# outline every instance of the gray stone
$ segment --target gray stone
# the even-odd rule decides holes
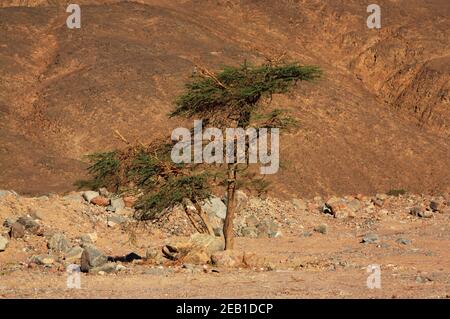
[[[79,246],[75,246],[75,247],[69,249],[65,254],[65,261],[69,263],[79,263],[81,259],[82,254],[84,249]]]
[[[213,196],[208,199],[204,201],[203,205],[201,205],[202,210],[209,215],[214,216],[216,216],[222,219],[225,219],[226,215],[226,206],[222,201],[220,198]]]
[[[0,252],[5,251],[8,245],[9,241],[7,238],[1,235],[0,236]]]
[[[12,226],[15,222],[16,221],[12,218],[6,218],[3,223],[3,226],[7,228],[11,228]]]
[[[314,228],[314,231],[322,234],[327,234],[328,230],[328,225],[326,224],[322,224]]]
[[[74,193],[76,194],[72,194],[66,195],[62,198],[67,201],[80,202],[82,202],[83,198],[83,196],[79,193]]]
[[[259,223],[259,222],[258,218],[253,215],[249,215],[251,216],[246,217],[246,225],[249,227],[256,227]]]
[[[421,211],[418,215],[419,217],[424,218],[429,218],[433,217],[433,212],[426,210],[425,211]]]
[[[93,246],[86,245],[81,256],[81,271],[86,272],[87,272],[92,268],[98,267],[106,263],[107,263],[108,259],[107,256],[103,255],[98,249]]]
[[[112,273],[116,271],[117,267],[118,266],[114,263],[112,262],[108,262],[104,264],[90,269],[89,272],[94,273],[98,273],[102,272],[107,273]]]
[[[63,253],[69,250],[70,246],[70,244],[63,233],[55,233],[49,240],[47,245],[50,250],[57,253]]]
[[[191,235],[190,240],[193,246],[197,248],[203,248],[210,254],[214,252],[219,251],[224,249],[224,240],[221,238],[212,235],[196,233],[196,234]]]
[[[374,243],[379,241],[379,236],[377,234],[373,233],[369,233],[365,235],[362,240],[362,243],[366,243],[366,244],[370,243]]]
[[[107,220],[108,226],[113,227],[116,225],[119,225],[127,222],[127,218],[123,216],[116,214],[111,214],[111,215],[107,217]]]
[[[21,216],[16,222],[22,224],[25,228],[25,230],[33,234],[37,234],[40,230],[40,224],[30,216]]]
[[[87,234],[84,234],[79,237],[82,245],[86,245],[93,244],[96,242],[97,238],[97,234],[95,233],[91,233]]]
[[[36,255],[31,258],[31,261],[36,264],[40,265],[49,266],[55,263],[55,257],[54,257],[50,255]]]
[[[109,191],[104,187],[103,187],[99,189],[99,195],[100,195],[104,197],[109,197],[111,195]]]
[[[355,212],[361,209],[362,205],[360,201],[358,199],[355,199],[351,200],[351,201],[347,203],[347,207],[353,211]]]
[[[101,195],[97,192],[93,191],[86,191],[82,193],[82,197],[89,203],[96,197],[100,196]]]
[[[107,207],[107,210],[114,212],[125,208],[125,204],[122,198],[115,198],[111,199],[111,204]]]
[[[258,236],[258,231],[256,227],[252,226],[250,227],[243,227],[241,230],[241,235],[244,237],[253,238],[257,238]]]
[[[10,195],[18,196],[18,195],[15,191],[5,190],[0,190],[0,198],[3,197]]]
[[[410,210],[410,214],[414,216],[419,216],[422,212],[422,208],[418,206],[414,206],[416,207],[412,207]]]
[[[411,240],[410,240],[406,238],[399,238],[395,241],[400,244],[407,245],[411,244]]]

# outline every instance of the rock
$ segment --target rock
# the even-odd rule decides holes
[[[385,194],[377,194],[376,197],[376,199],[378,199],[382,201],[383,201],[389,198],[389,195]]]
[[[207,264],[210,260],[210,254],[209,254],[205,251],[201,249],[198,250],[194,249],[187,253],[182,259],[182,261],[186,263],[199,265],[200,264]]]
[[[244,255],[242,252],[234,250],[225,250],[227,251],[223,251],[217,252],[211,255],[211,261],[214,266],[221,267],[230,268],[242,266],[243,262]]]
[[[160,247],[151,247],[146,249],[146,259],[147,261],[157,265],[160,265],[167,261],[167,258],[165,258]]]
[[[55,233],[50,239],[47,244],[48,248],[52,251],[58,253],[63,253],[69,250],[70,249],[70,245],[64,234],[60,233]]]
[[[24,237],[25,233],[25,226],[17,222],[16,222],[11,226],[10,233],[10,237],[15,239],[22,238]]]
[[[314,231],[322,234],[327,234],[328,230],[328,225],[326,224],[322,224],[314,228]]]
[[[431,210],[434,212],[438,212],[440,209],[440,205],[439,203],[435,201],[431,201],[429,207],[430,205]]]
[[[117,266],[115,263],[111,262],[108,262],[106,263],[96,267],[91,268],[89,271],[91,273],[96,273],[102,275],[102,273],[103,271],[103,274],[108,273],[112,273],[116,271]]]
[[[76,263],[78,264],[80,262],[82,254],[84,249],[79,246],[75,246],[75,247],[68,249],[68,250],[65,254],[65,261],[68,263]]]
[[[211,254],[217,251],[220,251],[224,249],[224,240],[221,238],[212,235],[196,233],[191,236],[190,240],[194,248],[204,248],[207,253]]]
[[[89,203],[91,203],[92,200],[101,195],[97,192],[93,191],[86,191],[82,193],[82,197]]]
[[[94,244],[97,240],[98,237],[96,232],[92,233],[84,234],[80,236],[80,240],[82,244],[83,245],[90,244]]]
[[[25,228],[26,231],[32,234],[39,234],[41,231],[41,227],[39,223],[35,221],[32,217],[28,216],[21,216],[16,222],[22,224]]]
[[[117,264],[116,267],[116,271],[123,271],[128,269],[124,266],[120,264]]]
[[[296,209],[304,211],[305,210],[307,210],[307,206],[305,202],[301,199],[300,199],[295,198],[291,200],[292,204],[296,207]]]
[[[240,232],[242,236],[242,237],[253,238],[257,238],[258,236],[258,230],[256,227],[252,226],[250,227],[243,227]]]
[[[416,207],[412,207],[410,210],[410,214],[414,216],[419,216],[422,212],[422,208],[418,206],[414,206]]]
[[[253,216],[255,215],[251,215],[246,217],[245,222],[248,227],[255,227],[260,223],[257,217]]]
[[[107,225],[110,227],[114,227],[114,226],[122,224],[127,222],[127,218],[124,217],[120,215],[116,214],[111,214],[111,215],[107,217]]]
[[[7,238],[1,235],[0,236],[0,252],[5,251],[8,245],[9,241]]]
[[[107,209],[108,210],[114,212],[119,211],[117,210],[123,209],[125,208],[125,204],[122,198],[113,198],[115,199],[111,199],[111,202]]]
[[[379,236],[377,234],[373,233],[367,233],[363,238],[361,242],[366,244],[371,243],[375,243],[379,241]]]
[[[106,189],[108,188],[103,187],[99,189],[99,195],[105,197],[110,197],[111,193]]]
[[[213,196],[204,201],[204,202],[201,206],[202,210],[211,216],[216,216],[222,219],[225,219],[226,215],[226,205],[222,202],[220,198]]]
[[[400,244],[407,245],[411,244],[411,240],[410,240],[406,238],[399,238],[395,241]]]
[[[213,231],[215,236],[220,237],[224,237],[223,228],[224,227],[213,227]]]
[[[0,198],[11,195],[18,196],[18,195],[15,191],[5,190],[0,190]]]
[[[312,232],[308,231],[304,231],[302,234],[303,237],[311,237],[312,236]]]
[[[351,211],[356,212],[361,209],[362,205],[360,201],[358,199],[354,199],[347,203],[347,206]]]
[[[265,265],[265,258],[262,257],[254,253],[244,253],[242,257],[242,262],[244,266],[251,267],[261,267]]]
[[[63,199],[67,201],[80,202],[82,202],[83,198],[82,194],[78,193],[72,193],[74,194],[69,194],[64,196]]]
[[[31,258],[31,261],[36,264],[39,265],[49,266],[55,263],[55,259],[53,256],[49,255],[36,255]]]
[[[415,281],[418,283],[423,283],[421,284],[427,283],[432,281],[432,279],[428,277],[424,276],[422,276],[418,275],[417,277],[416,275]]]
[[[81,256],[81,271],[86,272],[87,272],[92,268],[98,267],[103,265],[103,264],[107,263],[108,259],[107,256],[103,255],[98,249],[93,246],[85,246],[83,252]]]
[[[372,199],[371,201],[374,205],[378,207],[382,207],[384,204],[384,200],[377,198]]]
[[[15,220],[11,218],[6,218],[3,223],[3,226],[7,228],[11,228],[12,226],[15,222]]]
[[[126,208],[127,207],[129,208],[133,207],[136,201],[136,198],[133,196],[127,196],[123,197],[123,200]]]
[[[236,208],[238,209],[242,209],[246,207],[248,203],[249,199],[245,192],[241,191],[242,190],[238,190],[235,192]]]
[[[426,210],[427,211],[423,211],[419,213],[419,217],[425,218],[429,218],[433,217],[433,212]]]
[[[110,204],[110,200],[107,198],[102,196],[98,196],[91,199],[90,203],[94,204],[94,205],[106,207],[107,206]]]

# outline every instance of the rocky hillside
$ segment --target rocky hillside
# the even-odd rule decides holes
[[[74,181],[84,176],[84,154],[124,146],[113,134],[116,129],[130,141],[149,142],[156,137],[166,135],[179,124],[191,124],[168,120],[167,114],[196,62],[214,70],[224,64],[236,64],[246,60],[257,63],[285,51],[288,58],[321,66],[325,72],[325,78],[317,83],[300,86],[292,96],[274,98],[272,104],[289,110],[301,122],[298,130],[281,139],[282,170],[272,179],[276,196],[313,196],[321,194],[372,194],[396,188],[419,193],[441,192],[449,188],[450,172],[449,112],[450,4],[447,0],[421,1],[417,0],[377,1],[382,9],[382,29],[370,31],[366,26],[366,6],[358,1],[330,0],[268,1],[181,1],[158,0],[124,1],[78,1],[82,8],[82,29],[70,30],[64,25],[67,14],[61,1],[2,1],[0,9],[0,184],[2,188],[32,194],[72,190]]]

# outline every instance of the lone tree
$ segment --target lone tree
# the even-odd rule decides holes
[[[196,68],[200,71],[193,75],[191,79],[185,86],[185,92],[176,99],[176,107],[170,116],[183,116],[189,118],[201,119],[205,124],[222,129],[227,128],[248,128],[255,117],[257,110],[263,106],[262,99],[266,97],[270,97],[274,94],[283,94],[289,92],[298,81],[311,81],[320,77],[321,71],[317,66],[303,66],[297,63],[270,62],[259,66],[255,66],[245,63],[237,67],[225,67],[221,72],[213,72],[201,67]],[[225,249],[233,249],[234,240],[233,231],[233,221],[235,213],[235,201],[236,179],[238,168],[236,163],[227,163],[227,211],[223,229],[225,240]],[[276,110],[270,114],[267,121],[272,127],[276,125],[282,126],[291,122],[289,118],[282,118],[282,112]],[[235,148],[237,143],[233,143]]]

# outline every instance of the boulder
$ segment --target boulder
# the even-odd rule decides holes
[[[107,209],[108,210],[114,212],[125,208],[125,203],[123,199],[121,198],[112,198],[110,204]]]
[[[215,252],[215,253],[211,255],[211,261],[214,266],[228,268],[239,267],[243,265],[243,261],[244,255],[242,252],[235,250],[225,250],[227,251],[223,251]]]
[[[70,248],[70,244],[63,233],[55,233],[49,240],[47,244],[48,248],[52,251],[56,253],[63,253],[69,250]]]
[[[190,242],[192,243],[193,249],[204,249],[207,253],[211,254],[217,251],[220,251],[224,249],[224,240],[221,238],[207,234],[203,234],[198,233],[191,235]]]
[[[18,218],[17,223],[22,224],[25,228],[26,231],[32,234],[40,234],[41,230],[41,226],[40,225],[36,220],[29,216],[22,216]]]
[[[88,245],[86,246],[85,246],[81,256],[81,271],[86,272],[87,272],[92,268],[98,267],[106,263],[107,263],[108,259],[107,256],[103,255],[98,249],[93,246]]]
[[[201,206],[202,210],[206,213],[211,216],[215,216],[221,219],[225,219],[226,215],[226,206],[222,201],[220,198],[213,196],[204,201],[204,202]]]
[[[16,222],[12,224],[10,231],[10,237],[16,239],[24,237],[25,233],[25,226],[17,222]]]
[[[69,249],[68,250],[65,254],[65,261],[68,263],[73,264],[77,263],[76,264],[80,263],[81,257],[84,249],[79,246],[76,246]]]
[[[97,192],[93,191],[86,191],[82,193],[82,197],[89,203],[91,203],[92,199],[96,198],[97,197],[101,195]]]
[[[127,222],[127,218],[118,214],[112,214],[107,217],[107,225],[110,227],[114,227],[114,226],[122,224]]]
[[[34,255],[36,256],[32,256],[31,261],[32,262],[38,265],[49,266],[53,265],[54,264],[56,260],[54,256],[48,255]]]
[[[9,241],[7,238],[1,235],[0,236],[0,252],[5,251],[8,245]]]

